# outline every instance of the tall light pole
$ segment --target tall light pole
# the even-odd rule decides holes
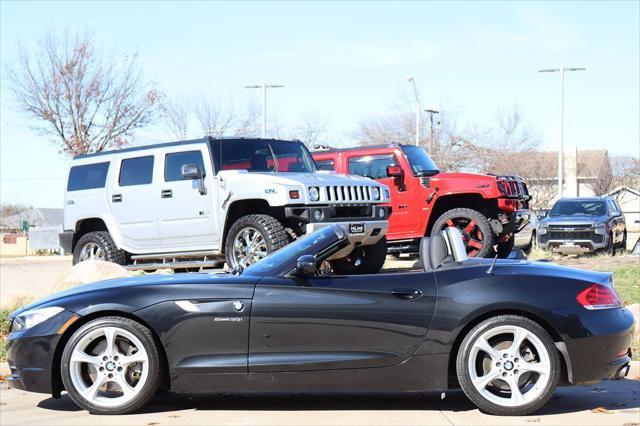
[[[408,82],[412,83],[413,88],[416,102],[416,120],[415,139],[415,143],[417,147],[419,145],[420,137],[420,116],[421,114],[420,101],[415,81],[413,76],[407,76],[406,78]]]
[[[583,71],[587,68],[575,67],[568,68],[562,65],[560,68],[543,69],[538,72],[560,72],[560,112],[559,135],[559,146],[558,169],[558,194],[559,198],[563,198],[564,166],[564,89],[564,73],[567,71]]]
[[[433,118],[434,114],[439,114],[439,111],[438,111],[433,108],[429,109],[426,109],[425,112],[429,113],[430,121],[429,142],[429,156],[433,157],[433,147],[434,143],[433,138]]]
[[[264,83],[260,85],[253,85],[245,86],[245,88],[254,89],[262,89],[263,93],[263,104],[262,125],[262,137],[266,139],[267,119],[267,89],[272,88],[281,88],[285,85],[271,84]]]

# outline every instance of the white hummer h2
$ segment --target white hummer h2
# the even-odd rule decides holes
[[[73,253],[74,264],[93,257],[125,265],[131,269],[171,268],[185,271],[218,265],[226,259],[230,268],[245,267],[285,245],[299,236],[336,222],[342,223],[349,232],[353,248],[331,262],[331,268],[340,273],[373,273],[381,268],[386,255],[386,234],[390,212],[388,187],[369,179],[317,171],[315,162],[302,142],[267,139],[204,139],[145,146],[79,156],[72,161],[69,171],[64,210],[64,231],[60,236],[62,248]]]

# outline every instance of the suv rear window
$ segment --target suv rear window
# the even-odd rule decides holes
[[[71,167],[67,187],[67,191],[74,191],[100,188],[104,188],[110,163],[108,162],[102,162],[104,163],[99,163],[75,166]]]
[[[204,176],[205,174],[205,169],[201,151],[187,151],[181,152],[167,154],[165,158],[165,182],[184,180],[182,176],[182,166],[188,164],[195,164],[199,166]]]
[[[122,160],[120,169],[119,184],[121,186],[128,186],[150,184],[152,181],[154,158],[153,156],[144,156],[146,157],[141,157],[126,159]]]
[[[375,179],[387,178],[387,166],[394,166],[398,164],[392,154],[387,154],[385,155],[371,155],[351,157],[349,158],[348,171],[349,174],[362,176]]]

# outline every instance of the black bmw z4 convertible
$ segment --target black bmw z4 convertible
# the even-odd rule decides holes
[[[12,374],[7,380],[11,387],[60,396],[63,390],[82,408],[96,414],[121,414],[138,410],[161,389],[184,393],[295,392],[402,392],[462,389],[469,399],[485,412],[501,415],[523,415],[539,409],[548,401],[557,385],[568,385],[626,376],[630,364],[633,318],[614,290],[611,274],[572,269],[543,262],[466,258],[461,236],[452,230],[421,241],[421,268],[411,271],[391,271],[370,275],[332,276],[326,262],[350,247],[345,230],[334,225],[300,239],[242,271],[226,274],[185,274],[148,276],[105,281],[77,287],[54,295],[12,313],[7,355]]]

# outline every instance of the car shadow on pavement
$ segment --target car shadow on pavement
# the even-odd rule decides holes
[[[441,394],[436,392],[418,393],[340,393],[293,394],[289,393],[210,394],[180,394],[165,392],[158,395],[137,413],[156,413],[186,410],[202,410],[295,411],[314,410],[318,411],[355,410],[438,410],[458,412],[476,410],[475,406],[467,399],[462,391],[455,390],[446,393],[445,399],[441,399]],[[631,380],[619,380],[615,381],[604,381],[595,385],[558,388],[548,404],[534,415],[562,414],[597,409],[606,411],[636,409],[640,407],[640,382]],[[81,411],[65,393],[60,399],[47,398],[38,404],[39,408],[56,411]]]

